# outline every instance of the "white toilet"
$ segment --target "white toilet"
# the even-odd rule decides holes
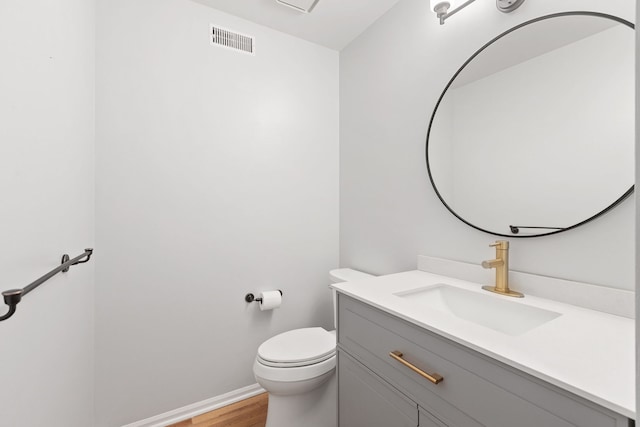
[[[336,407],[337,393],[337,378],[335,374],[336,362],[336,340],[335,331],[327,331],[319,326],[288,331],[268,339],[259,347],[253,369],[256,380],[269,394],[268,413],[266,427],[335,427],[337,423]],[[345,268],[330,271],[331,283],[336,283],[372,277],[368,274]],[[334,327],[336,319],[336,299],[334,290]]]

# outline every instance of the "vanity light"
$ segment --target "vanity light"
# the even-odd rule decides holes
[[[444,24],[446,19],[474,2],[476,0],[430,0],[431,7],[436,14],[442,26]],[[508,13],[518,8],[525,0],[496,0],[496,6],[501,12]],[[449,9],[453,9],[450,12]]]

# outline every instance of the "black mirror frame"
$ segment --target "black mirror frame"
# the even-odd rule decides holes
[[[492,235],[513,238],[527,238],[547,236],[556,234],[576,228],[593,220],[605,214],[620,204],[634,192],[634,184],[623,194],[606,208],[592,216],[580,222],[568,227],[559,229],[545,233],[524,235],[508,234],[503,234],[487,230],[477,226],[467,221],[458,214],[447,204],[438,190],[433,178],[429,162],[429,139],[435,116],[442,100],[450,87],[458,76],[466,67],[473,60],[488,47],[500,39],[513,32],[523,27],[543,20],[566,16],[594,16],[613,20],[635,30],[634,24],[626,20],[616,16],[603,13],[586,11],[571,11],[551,14],[532,19],[517,25],[507,30],[494,38],[484,45],[468,58],[458,70],[454,74],[445,87],[436,104],[430,119],[426,140],[425,157],[426,155],[426,163],[429,179],[434,190],[439,199],[449,212],[461,221],[471,227],[478,230]]]

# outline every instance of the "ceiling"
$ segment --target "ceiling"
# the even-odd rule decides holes
[[[192,0],[222,11],[297,37],[322,45],[335,50],[341,50],[396,4],[400,0],[320,0],[311,13],[305,14],[278,3],[274,0]]]

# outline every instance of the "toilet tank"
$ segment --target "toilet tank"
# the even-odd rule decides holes
[[[329,271],[330,283],[337,283],[353,281],[358,280],[375,277],[375,276],[370,274],[348,268],[342,268]],[[337,328],[337,291],[334,289],[332,289],[333,300],[334,320],[334,328]]]

